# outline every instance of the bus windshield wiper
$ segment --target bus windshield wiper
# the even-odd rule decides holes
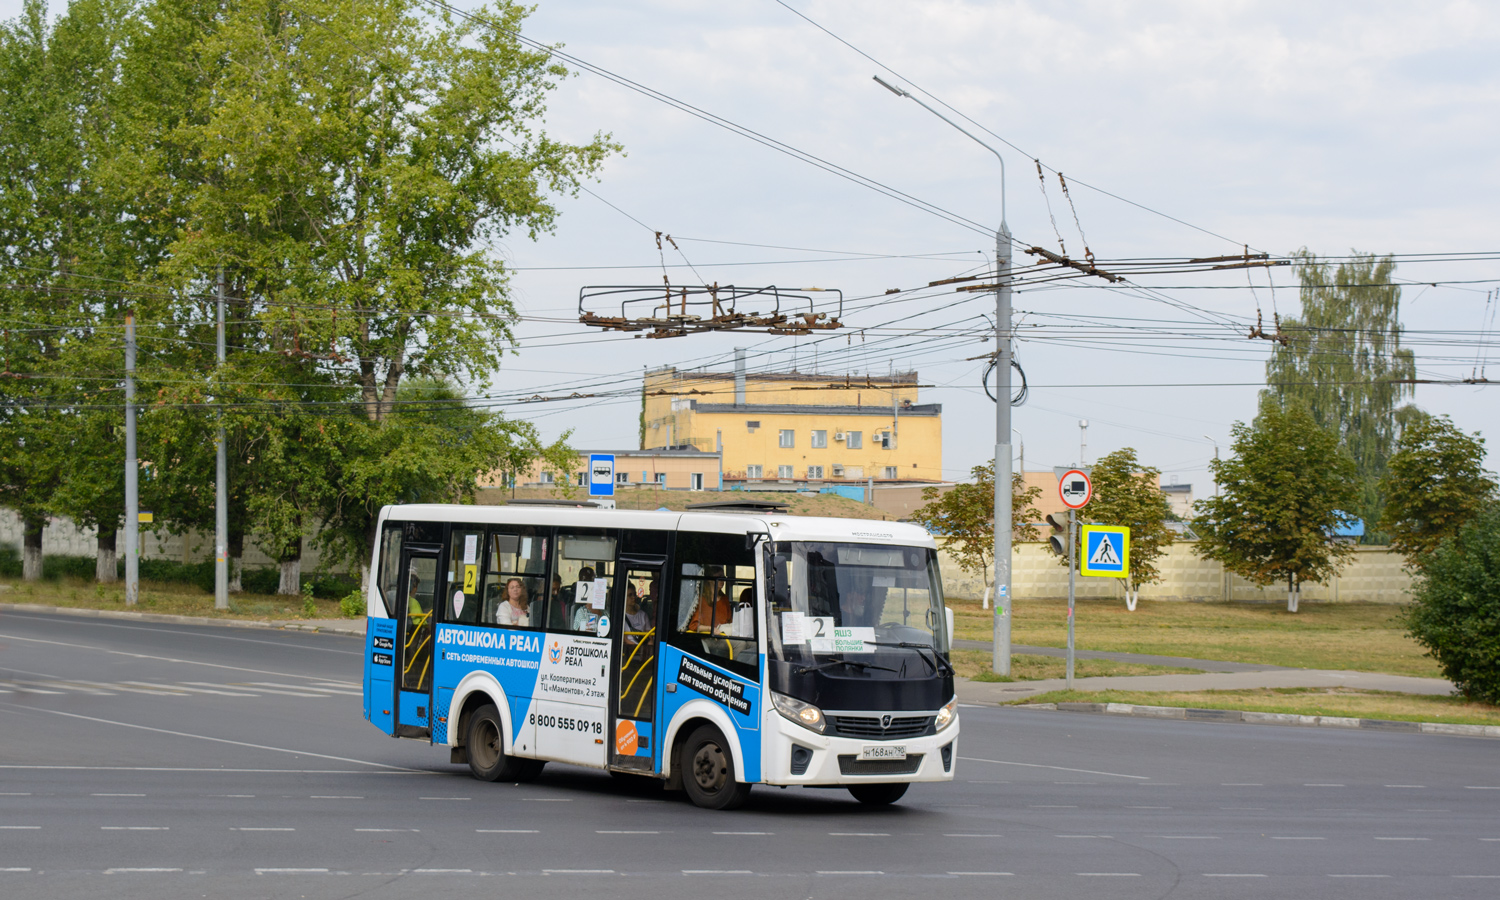
[[[898,670],[888,667],[839,658],[828,661],[815,666],[803,666],[797,669],[796,674],[801,675],[823,670],[840,665],[848,666],[862,670],[874,669],[892,672],[899,674]]]
[[[935,675],[946,668],[948,674],[955,674],[951,666],[929,645],[910,642],[889,642],[867,641],[866,643],[877,646],[903,648],[916,650],[919,656],[932,670]],[[933,651],[932,659],[923,653],[924,649]]]

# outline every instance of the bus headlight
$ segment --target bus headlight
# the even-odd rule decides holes
[[[786,718],[818,733],[823,733],[826,727],[826,720],[822,712],[818,707],[800,700],[774,692],[770,692],[773,703],[778,712]]]
[[[935,719],[935,731],[941,731],[953,722],[956,717],[957,701],[956,697],[946,704],[938,713]]]

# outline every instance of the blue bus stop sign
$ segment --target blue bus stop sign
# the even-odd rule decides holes
[[[611,454],[590,454],[589,496],[598,497],[613,497],[615,493],[615,456]]]

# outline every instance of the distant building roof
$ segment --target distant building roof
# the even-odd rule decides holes
[[[1170,485],[1161,485],[1160,490],[1166,493],[1191,493],[1192,489],[1192,484],[1172,484]]]

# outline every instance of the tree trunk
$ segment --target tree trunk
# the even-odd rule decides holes
[[[1298,588],[1293,578],[1289,575],[1288,582],[1288,613],[1294,613],[1298,612],[1299,594]]]
[[[47,521],[42,517],[32,518],[28,517],[23,520],[23,580],[32,582],[40,581],[43,571],[43,531]]]
[[[103,584],[115,583],[118,579],[117,548],[117,529],[106,530],[102,524],[97,533],[96,582]]]
[[[231,527],[228,537],[229,567],[229,574],[228,593],[235,594],[243,592],[242,581],[244,540],[244,532],[235,530]]]
[[[300,574],[301,568],[302,542],[300,537],[289,544],[280,558],[280,579],[277,591],[277,595],[300,595],[301,591]]]

